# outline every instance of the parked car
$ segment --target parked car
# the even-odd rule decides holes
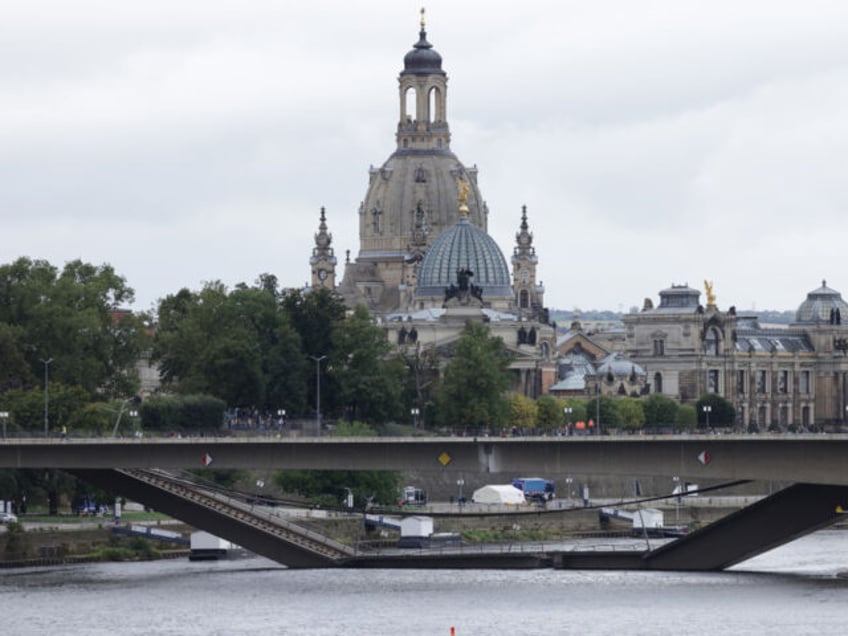
[[[0,512],[0,524],[14,523],[18,523],[18,517],[12,513],[4,512]]]

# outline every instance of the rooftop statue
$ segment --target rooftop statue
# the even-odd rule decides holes
[[[715,306],[716,301],[716,297],[713,291],[713,283],[710,281],[704,280],[705,289],[707,298],[707,306]]]

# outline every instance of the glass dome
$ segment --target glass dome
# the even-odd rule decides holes
[[[442,295],[447,287],[457,283],[459,270],[470,270],[473,274],[470,282],[483,289],[483,300],[490,298],[511,298],[512,292],[509,268],[501,250],[492,238],[485,232],[471,224],[467,217],[463,216],[459,222],[439,235],[427,250],[419,272],[416,296],[435,296]]]
[[[848,304],[841,298],[841,293],[828,287],[823,279],[821,287],[809,292],[805,301],[801,303],[796,314],[796,323],[814,323],[823,322],[828,323],[832,321],[832,310],[834,321],[838,315],[840,324],[843,318],[848,320]]]

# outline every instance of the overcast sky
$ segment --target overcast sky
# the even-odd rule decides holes
[[[526,203],[549,308],[627,310],[672,284],[712,282],[721,309],[793,309],[823,280],[848,297],[848,161],[848,3],[841,0],[629,0],[496,2],[437,0],[426,3],[428,38],[442,56],[449,77],[448,110],[453,150],[465,165],[478,165],[480,189],[490,208],[489,230],[509,259]],[[285,287],[305,285],[321,207],[325,205],[339,263],[358,252],[357,209],[366,192],[369,166],[382,164],[393,150],[398,111],[397,79],[404,55],[417,40],[419,1],[323,2],[148,0],[141,2],[33,0],[4,6],[0,68],[0,264],[24,255],[60,266],[72,259],[111,264],[137,292],[134,309],[145,310],[182,287],[198,290],[206,280],[252,283],[261,272],[274,273]]]

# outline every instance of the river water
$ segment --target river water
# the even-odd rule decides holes
[[[332,635],[440,635],[473,636],[571,634],[661,635],[670,634],[778,634],[782,635],[848,633],[848,579],[838,575],[848,569],[848,531],[825,530],[799,540],[720,573],[617,572],[549,570],[515,571],[461,570],[288,570],[262,558],[214,562],[173,560],[126,564],[95,564],[0,571],[0,634],[16,635],[239,635],[246,634],[315,636]]]

